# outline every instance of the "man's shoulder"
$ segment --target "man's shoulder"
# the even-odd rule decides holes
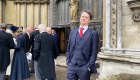
[[[12,34],[5,32],[5,37],[6,35],[12,37]],[[3,35],[4,35],[4,34],[3,33]]]
[[[74,32],[78,30],[78,28],[75,28],[70,31],[73,32]]]

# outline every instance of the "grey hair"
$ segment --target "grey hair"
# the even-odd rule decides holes
[[[46,25],[44,24],[40,24],[38,27],[39,31],[41,32],[46,31]]]
[[[7,26],[6,24],[2,23],[0,24],[0,28],[6,30]]]

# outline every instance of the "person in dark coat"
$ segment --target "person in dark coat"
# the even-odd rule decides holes
[[[15,48],[13,59],[12,64],[10,78],[10,80],[24,80],[29,78],[30,77],[29,68],[26,56],[26,46],[27,42],[26,44],[26,38],[23,34],[21,30],[17,30],[16,33],[17,35],[16,40],[17,44]]]
[[[1,37],[0,42],[0,80],[5,80],[5,76],[8,65],[9,67],[10,61],[10,49],[13,49],[15,45],[14,44],[13,38],[11,34],[5,32],[7,26],[5,25],[7,24],[2,24],[4,23],[0,24],[0,39]]]
[[[79,28],[76,28],[72,30],[69,37],[67,49],[66,53],[67,57],[66,55],[67,66],[68,64],[67,73],[67,80],[90,80],[91,73],[95,73],[97,72],[96,68],[95,63],[97,57],[98,45],[98,32],[90,28],[89,28],[88,24],[92,18],[92,16],[90,12],[86,10],[85,10],[81,12],[80,20],[80,24]]]
[[[36,35],[40,33],[38,29],[38,26],[36,26],[35,29],[31,34],[30,40],[31,42],[31,50],[32,58],[31,69],[30,73],[34,73],[34,55],[33,50],[34,52],[33,48],[34,50],[34,39]]]
[[[38,27],[38,28],[40,32],[40,34],[36,35],[35,39],[34,50],[34,57],[35,63],[34,61],[35,67],[35,79],[38,80],[55,80],[56,75],[55,73],[55,69],[54,58],[58,57],[57,56],[57,50],[55,44],[54,39],[52,35],[47,33],[46,30],[46,26],[44,24],[40,24]]]
[[[33,31],[33,27],[31,26],[27,26],[26,31],[24,34],[26,43],[27,43],[26,46],[25,50],[26,54],[28,52],[30,52],[31,46],[31,41],[30,37],[31,39],[31,34]]]
[[[59,56],[61,52],[60,48],[59,50],[58,41],[58,37],[59,37],[55,30],[53,28],[52,30],[52,34],[55,40],[55,44],[57,47],[58,51],[59,51],[57,55]]]

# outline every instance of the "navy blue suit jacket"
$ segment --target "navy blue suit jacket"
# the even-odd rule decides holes
[[[89,68],[90,68],[92,73],[96,73],[97,72],[96,68],[95,63],[97,57],[98,45],[98,32],[89,28],[85,31],[85,32],[82,38],[84,38],[80,41],[81,45],[77,45],[81,47],[81,52],[85,59],[87,63]],[[66,53],[67,54],[66,57],[67,64],[70,63],[73,56],[73,53],[75,49],[76,41],[76,37],[78,30],[78,28],[77,28],[73,30],[72,30],[70,34]]]

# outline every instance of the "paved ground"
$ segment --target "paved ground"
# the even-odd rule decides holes
[[[55,61],[56,61],[56,73],[57,79],[55,80],[66,80],[66,58],[63,54],[63,56],[59,56]],[[93,74],[95,75],[91,75],[91,80],[96,80],[96,79],[98,76],[98,74]],[[36,80],[34,78],[34,74],[32,74],[31,78],[28,80]]]
[[[66,69],[67,68],[63,67],[56,66],[56,73],[57,79],[55,80],[66,80]],[[91,75],[91,80],[96,80],[96,79],[98,75],[97,74],[95,75]],[[34,78],[34,74],[32,74],[31,78],[28,80],[36,80]]]

